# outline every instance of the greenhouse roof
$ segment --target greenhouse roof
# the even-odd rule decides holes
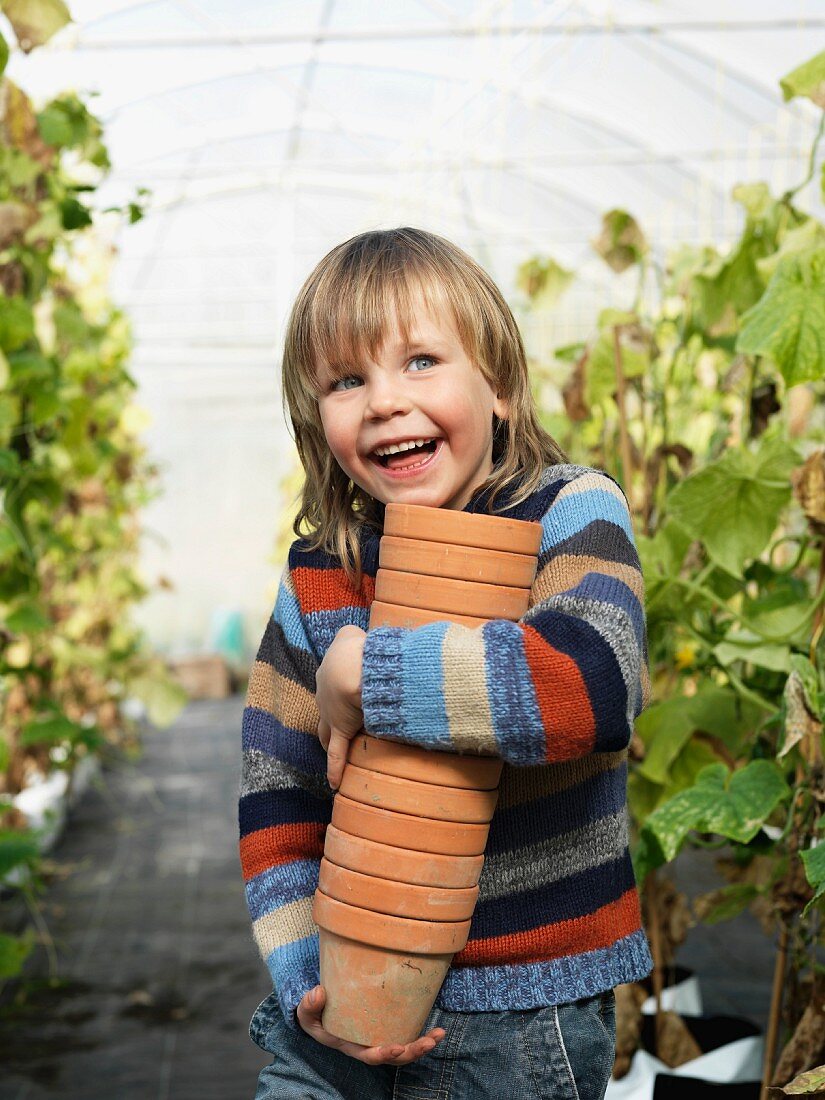
[[[185,649],[206,644],[208,616],[239,608],[258,629],[262,591],[274,593],[271,554],[291,522],[296,458],[282,414],[278,381],[279,351],[288,312],[302,282],[329,248],[365,229],[412,225],[438,232],[466,249],[489,270],[515,308],[533,361],[552,358],[553,349],[591,335],[600,307],[632,302],[637,273],[614,274],[591,247],[605,212],[622,207],[637,217],[659,260],[672,245],[733,242],[744,218],[731,194],[735,183],[765,180],[776,194],[805,180],[819,113],[807,99],[783,103],[778,80],[823,48],[825,8],[813,0],[659,0],[451,3],[440,0],[278,0],[176,0],[140,3],[68,0],[74,22],[29,54],[13,53],[7,72],[39,105],[64,90],[96,94],[89,106],[101,119],[114,169],[93,195],[98,210],[135,199],[138,187],[150,188],[145,217],[133,225],[109,215],[117,262],[97,262],[94,242],[83,234],[76,251],[90,250],[102,301],[111,293],[131,319],[136,343],[130,368],[147,414],[146,444],[162,471],[163,495],[150,509],[142,567],[173,579],[175,599],[159,593],[142,610],[155,642]],[[515,277],[520,264],[533,257],[551,258],[577,276],[557,304],[527,313]],[[819,203],[817,172],[796,198],[804,210]]]

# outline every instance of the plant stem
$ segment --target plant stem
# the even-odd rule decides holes
[[[661,999],[663,984],[663,962],[660,931],[658,916],[659,908],[658,903],[656,869],[649,871],[645,881],[645,893],[647,904],[648,923],[650,935],[651,951],[654,962],[654,968],[652,978],[654,993],[656,999],[654,1055],[658,1056],[660,1047],[661,1025]]]
[[[781,1005],[784,982],[788,939],[788,929],[785,920],[780,917],[779,924],[779,942],[775,964],[770,1012],[766,1037],[762,1084],[760,1094],[760,1100],[768,1100],[770,1083],[776,1050]]]
[[[627,496],[631,504],[631,512],[636,510],[632,508],[633,488],[633,476],[632,459],[625,404],[625,380],[622,367],[622,361],[620,341],[620,325],[614,325],[613,332],[614,360],[617,390],[616,394],[619,419],[620,445],[624,478]]]
[[[53,981],[58,975],[58,964],[56,948],[50,932],[31,889],[27,886],[21,890],[22,895],[30,913],[32,919],[40,934],[40,941],[47,955],[49,970],[49,976]]]
[[[812,664],[816,666],[816,650],[825,625],[825,605],[820,598],[825,590],[825,540],[821,546],[816,598],[817,603],[813,626],[813,630],[809,653],[809,658]]]
[[[815,168],[816,156],[818,145],[825,129],[825,111],[820,118],[819,126],[811,148],[807,173],[803,180],[793,188],[785,192],[780,200],[787,205],[796,194],[810,182],[813,177]]]

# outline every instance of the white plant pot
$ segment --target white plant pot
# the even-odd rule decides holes
[[[683,1016],[701,1016],[703,1012],[702,1000],[698,977],[690,969],[678,966],[675,968],[677,981],[663,989],[661,997],[661,1003],[662,1009],[676,1012]],[[656,1000],[655,995],[650,995],[642,1005],[641,1012],[646,1015],[655,1015],[656,1009]]]
[[[54,769],[12,797],[12,805],[26,816],[29,827],[38,833],[38,847],[41,854],[49,852],[59,838],[65,825],[68,810],[85,792],[94,776],[100,773],[100,762],[97,755],[89,755],[80,759],[74,768],[71,789],[69,789],[69,775],[66,770]],[[23,865],[18,865],[9,872],[0,888],[2,894],[5,885],[18,886],[29,877],[28,869]]]
[[[749,1034],[756,1027],[749,1021],[733,1017],[684,1016],[688,1028],[695,1020],[701,1029],[696,1038],[702,1046],[703,1037],[708,1046],[722,1032],[732,1029],[744,1034],[732,1041],[726,1042],[675,1068],[669,1067],[643,1047],[635,1052],[628,1074],[619,1080],[610,1079],[604,1100],[655,1100],[666,1100],[669,1093],[675,1093],[676,1087],[669,1087],[669,1080],[676,1078],[680,1097],[688,1095],[700,1100],[702,1082],[712,1085],[712,1095],[724,1100],[725,1090],[719,1087],[728,1084],[736,1087],[736,1092],[748,1091],[746,1082],[751,1084],[754,1097],[758,1097],[764,1057],[764,1039],[761,1033]],[[643,1042],[647,1033],[652,1041],[654,1023],[652,1019],[643,1027]],[[695,1079],[695,1084],[680,1082],[680,1078]]]

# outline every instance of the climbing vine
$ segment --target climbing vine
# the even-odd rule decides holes
[[[112,745],[132,754],[139,748],[138,727],[123,706],[128,697],[140,699],[153,723],[167,725],[185,700],[130,618],[130,609],[150,591],[137,572],[139,510],[159,492],[156,470],[139,438],[145,416],[133,401],[136,385],[127,368],[132,345],[128,318],[108,299],[106,255],[96,223],[114,219],[132,223],[142,217],[141,191],[134,202],[97,213],[93,193],[110,168],[100,123],[75,93],[62,94],[37,110],[23,90],[2,74],[0,82],[0,429],[0,884],[17,886],[40,926],[35,897],[42,884],[41,835],[14,804],[15,794],[60,768],[71,774],[79,761]],[[30,5],[2,4],[22,49],[33,50],[69,19],[62,4]],[[0,933],[0,981],[18,973],[35,940],[29,930],[21,936]],[[0,36],[0,75],[5,68],[9,48]]]

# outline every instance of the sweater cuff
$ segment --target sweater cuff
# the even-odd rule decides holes
[[[363,647],[361,705],[364,717],[364,728],[370,735],[403,738],[404,728],[403,714],[402,643],[406,628],[396,627],[378,627],[367,631]]]

